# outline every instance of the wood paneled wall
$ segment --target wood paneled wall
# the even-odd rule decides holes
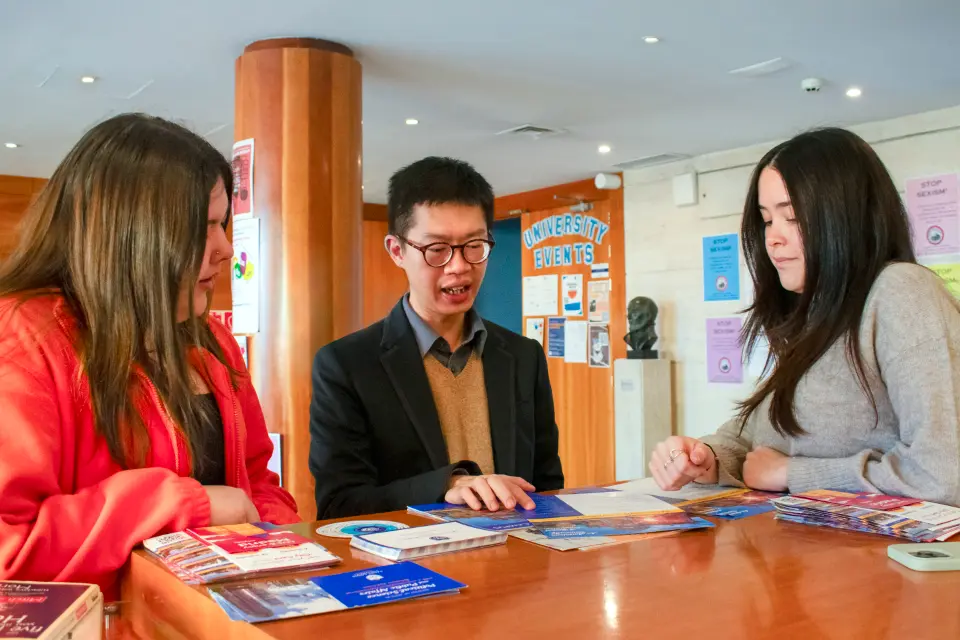
[[[384,247],[384,239],[387,233],[387,221],[365,219],[363,225],[363,325],[367,326],[384,318],[407,290],[407,281],[404,271],[395,265]]]
[[[588,364],[566,363],[563,358],[547,358],[560,434],[560,453],[568,487],[574,487],[615,482],[615,439],[613,393],[613,360],[626,357],[626,346],[623,340],[626,330],[625,267],[623,223],[623,190],[594,193],[593,210],[586,213],[611,226],[601,245],[595,245],[594,263],[608,263],[611,284],[609,329],[611,368],[592,368]],[[591,279],[591,266],[584,264],[536,269],[532,250],[522,247],[523,276],[559,275],[578,274],[583,275],[583,302],[585,315],[567,320],[587,320],[588,283]],[[522,214],[522,231],[548,216],[570,212],[569,206]],[[537,244],[535,248],[556,246],[578,241],[567,236],[549,239]],[[547,329],[545,325],[544,337],[547,344]]]
[[[5,259],[15,248],[18,238],[18,226],[33,199],[47,181],[40,178],[0,175],[0,260]]]

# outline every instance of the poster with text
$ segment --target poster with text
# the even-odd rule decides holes
[[[234,178],[234,189],[232,207],[232,215],[235,220],[253,216],[253,193],[254,183],[253,179],[254,159],[254,139],[238,140],[233,146],[232,159],[232,166]]]
[[[234,220],[233,233],[234,256],[231,267],[231,285],[233,305],[233,332],[239,334],[253,334],[259,332],[260,306],[259,286],[260,278],[260,226],[258,217]]]
[[[243,360],[245,365],[249,370],[248,345],[248,335],[235,335],[234,337],[237,342],[240,349]]]
[[[522,289],[522,304],[523,316],[556,316],[559,312],[558,275],[554,274],[541,276],[527,276],[523,278]]]
[[[547,343],[548,357],[561,358],[565,358],[565,318],[561,317],[552,317],[547,319]]]
[[[544,343],[544,318],[527,318],[526,323],[525,336],[535,340],[541,344],[541,347]]]
[[[588,322],[584,321],[577,321],[567,320],[565,328],[565,352],[564,359],[566,363],[577,363],[575,364],[587,363]]]
[[[608,326],[605,324],[597,324],[591,323],[589,326],[588,336],[589,346],[589,364],[591,367],[610,368],[610,343]]]
[[[726,318],[710,318],[706,319],[708,382],[713,383],[743,383],[743,367],[740,334],[742,323],[742,317],[728,317]]]
[[[928,264],[926,266],[935,272],[943,281],[949,292],[956,298],[960,299],[960,264],[954,263],[948,264]]]
[[[226,327],[228,331],[233,332],[233,312],[226,310],[210,310],[208,315],[218,321]]]
[[[599,322],[604,323],[609,322],[610,318],[609,312],[610,308],[610,292],[611,280],[592,280],[588,282],[588,319],[592,322]]]
[[[739,246],[737,234],[726,234],[715,236],[705,236],[702,241],[703,257],[704,289],[704,300],[708,302],[717,301],[735,301],[740,299],[740,291]]]
[[[561,287],[563,306],[563,315],[568,316],[575,317],[584,315],[583,310],[583,274],[569,274],[562,276]]]
[[[917,257],[959,253],[960,249],[960,197],[958,197],[958,174],[953,173],[908,180],[906,186],[906,202],[913,233],[913,240]]]

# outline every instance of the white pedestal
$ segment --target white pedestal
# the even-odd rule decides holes
[[[648,464],[653,449],[658,443],[671,435],[673,422],[672,403],[671,360],[618,359],[614,361],[616,481],[623,481],[646,477],[649,473]]]

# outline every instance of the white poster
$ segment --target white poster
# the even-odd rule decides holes
[[[610,280],[592,280],[588,282],[588,321],[595,322],[605,323],[609,322],[610,299]]]
[[[541,276],[528,276],[523,278],[523,316],[555,316],[559,315],[558,306],[558,276],[554,274]]]
[[[583,310],[583,274],[562,275],[562,284],[561,288],[563,303],[563,316],[580,316],[584,315]]]
[[[544,318],[526,318],[526,325],[525,336],[535,340],[541,344],[541,347],[544,343]]]
[[[268,470],[276,473],[279,477],[280,486],[283,486],[282,457],[282,438],[280,434],[271,432],[269,435],[274,448],[271,456],[267,464]]]
[[[235,339],[239,345],[245,366],[249,369],[248,344],[248,336],[244,335],[234,335]]]
[[[587,363],[588,322],[584,321],[573,321],[567,320],[565,324],[565,351],[564,358],[566,363]]]
[[[610,343],[608,326],[605,324],[595,324],[591,323],[589,326],[589,343],[590,347],[589,356],[589,365],[592,367],[605,368],[610,368]]]
[[[237,334],[254,334],[258,332],[260,315],[259,292],[260,273],[261,266],[259,253],[260,247],[259,218],[235,219],[233,226],[233,238],[234,254],[231,271],[231,282],[233,305],[233,331]]]

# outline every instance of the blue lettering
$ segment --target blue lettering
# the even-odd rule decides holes
[[[573,246],[575,257],[576,264],[582,264],[583,260],[582,258],[583,248],[583,243],[575,243]]]
[[[568,244],[563,246],[563,262],[564,266],[568,266],[573,264],[573,259],[572,252],[573,246]]]
[[[534,245],[539,243],[543,240],[543,236],[542,223],[537,222],[532,228],[532,233],[534,241],[533,243]]]
[[[569,235],[572,233],[573,223],[573,218],[572,214],[567,214],[564,219],[564,223],[563,230],[564,235]]]
[[[597,241],[596,239],[597,244],[602,244],[603,238],[610,228],[608,224],[599,223],[599,230],[597,234]]]
[[[578,214],[574,216],[574,233],[578,235],[582,233],[584,219],[582,214]]]
[[[536,249],[534,252],[535,269],[539,270],[543,268],[543,262],[542,249]]]
[[[585,246],[585,264],[592,265],[594,260],[593,244],[587,243]]]
[[[554,255],[554,265],[559,266],[562,264],[563,258],[561,245],[553,247]]]
[[[585,236],[592,239],[595,227],[598,221],[592,216],[587,218],[586,231]]]
[[[529,228],[524,231],[523,236],[524,244],[527,249],[532,249],[535,243],[534,242],[532,228]]]

